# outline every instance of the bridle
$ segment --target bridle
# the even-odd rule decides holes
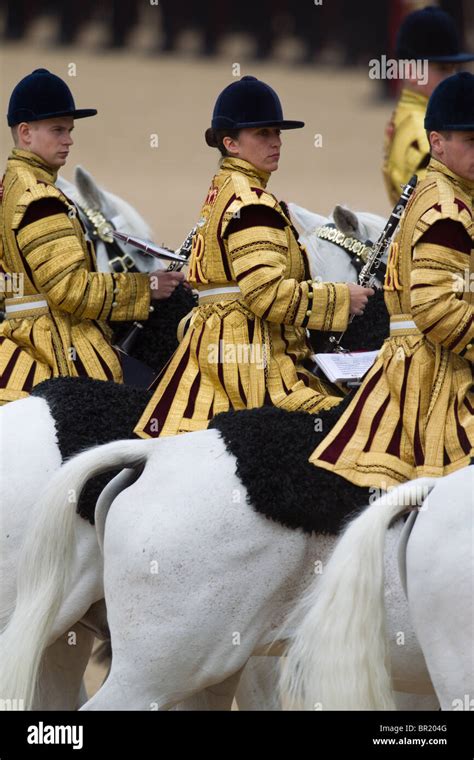
[[[104,245],[107,254],[109,267],[114,273],[140,272],[129,253],[123,252],[120,246],[112,234],[112,230],[117,229],[118,223],[122,218],[120,214],[108,220],[102,212],[97,209],[92,209],[83,203],[79,204],[76,202],[80,217],[89,237],[94,243],[100,240]]]
[[[334,223],[329,223],[319,227],[315,231],[317,237],[328,241],[336,245],[347,253],[351,259],[351,262],[359,275],[363,267],[367,263],[367,258],[373,247],[372,241],[368,240],[364,243],[356,238],[349,236],[339,230]],[[385,278],[386,265],[381,263],[379,267],[379,270],[382,280]]]

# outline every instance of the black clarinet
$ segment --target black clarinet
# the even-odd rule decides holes
[[[385,226],[367,259],[367,262],[361,270],[358,279],[358,284],[365,287],[373,287],[383,258],[392,241],[409,200],[412,195],[417,183],[417,176],[415,173],[404,187],[402,193],[393,210]],[[328,338],[323,353],[341,352],[345,351],[340,344],[343,337],[346,331],[339,333],[331,333]],[[355,315],[351,315],[348,324],[351,323]]]
[[[121,340],[113,346],[124,354],[128,356],[133,348],[140,333],[144,326],[144,322],[134,321],[130,328]],[[200,220],[189,233],[181,246],[176,252],[177,254],[189,259],[192,248],[192,240],[195,233],[202,223]],[[172,261],[165,271],[178,271],[184,266],[184,262],[176,262]],[[174,253],[172,249],[164,247],[164,249]]]

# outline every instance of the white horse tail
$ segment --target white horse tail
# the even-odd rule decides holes
[[[13,700],[27,710],[32,707],[38,670],[44,650],[50,643],[52,628],[71,579],[73,564],[76,556],[75,527],[77,522],[76,507],[81,491],[90,478],[108,470],[120,467],[133,467],[145,463],[150,452],[150,446],[158,442],[147,440],[124,440],[89,449],[69,460],[53,476],[38,501],[26,534],[19,561],[16,606],[11,619],[0,637],[0,687],[2,692],[0,704]]]
[[[435,484],[435,478],[426,478],[406,483],[381,497],[351,522],[338,542],[328,563],[319,580],[314,583],[291,617],[290,626],[296,630],[291,639],[280,683],[283,703],[294,709],[319,710],[396,710],[392,694],[388,645],[385,627],[384,592],[384,547],[387,528],[394,519],[411,507],[419,506]]]

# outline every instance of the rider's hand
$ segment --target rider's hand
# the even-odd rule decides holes
[[[156,300],[160,300],[169,298],[180,283],[184,283],[185,277],[184,272],[174,271],[167,271],[159,270],[150,274],[151,298]]]
[[[368,302],[368,298],[374,294],[374,288],[368,288],[352,283],[348,283],[348,286],[350,294],[350,315],[362,315]]]

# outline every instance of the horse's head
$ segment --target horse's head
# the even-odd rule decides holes
[[[107,191],[101,189],[90,173],[80,166],[77,166],[75,170],[75,180],[80,193],[86,204],[91,208],[100,210],[110,221],[116,220],[127,227],[126,231],[133,235],[147,239],[151,239],[152,232],[150,227],[136,210],[125,200]]]
[[[382,217],[366,212],[360,212],[356,213],[345,207],[337,205],[329,218],[324,217],[290,203],[288,204],[292,220],[300,236],[300,241],[306,248],[308,252],[312,277],[320,277],[323,281],[344,282],[357,282],[357,271],[352,262],[351,252],[347,250],[330,237],[340,237],[348,247],[351,239],[364,244],[368,241],[372,243],[376,241],[385,225],[385,221]],[[337,232],[343,233],[343,237],[337,236]]]
[[[385,225],[386,220],[382,217],[368,212],[358,212],[357,214],[346,207],[340,205],[336,205],[331,216],[337,228],[347,236],[355,238],[364,243],[369,240],[374,244]]]
[[[77,165],[74,173],[75,185],[62,178],[58,178],[57,185],[79,207],[82,219],[95,246],[99,271],[136,271],[147,272],[166,267],[154,258],[142,254],[139,250],[114,239],[110,241],[110,227],[122,232],[147,240],[151,240],[152,234],[150,227],[135,209],[123,199],[101,188],[89,172]]]

